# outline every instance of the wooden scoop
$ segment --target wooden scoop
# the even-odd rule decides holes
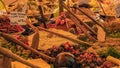
[[[10,51],[2,47],[0,47],[0,53],[8,57],[18,61],[33,68],[40,68],[40,67],[31,63],[20,57],[16,55]]]
[[[87,30],[81,27],[83,26],[80,24],[79,23],[73,16],[69,14],[70,18],[74,23],[74,24],[82,30],[87,37],[88,38],[92,41],[97,41],[96,38],[95,38],[88,33],[87,34]]]
[[[33,29],[35,33],[32,39],[32,43],[31,47],[34,49],[37,49],[39,45],[40,38],[38,37],[40,37],[39,32],[39,31],[36,27],[32,25],[31,20],[27,18],[26,23]],[[32,56],[36,55],[32,52],[31,55]]]
[[[56,61],[55,60],[55,58],[53,58],[47,55],[36,50],[32,48],[20,41],[13,37],[8,34],[4,33],[0,33],[2,37],[3,37],[7,40],[17,44],[35,53],[41,56],[42,58],[52,62]]]
[[[51,31],[47,29],[40,27],[37,28],[40,30],[42,30],[50,33],[56,35],[60,37],[65,38],[76,43],[83,44],[90,46],[92,46],[92,44],[85,42],[81,40],[72,38],[61,34],[53,31]]]
[[[104,26],[98,22],[89,15],[80,9],[81,8],[75,7],[77,9],[82,13],[85,15],[95,23],[104,29]]]
[[[69,10],[69,8],[64,4],[66,3],[62,3],[62,6],[72,15],[80,22],[80,24],[84,25],[87,29],[95,35],[97,36],[97,33],[89,26],[85,23],[81,21],[82,20],[78,18],[74,13]]]

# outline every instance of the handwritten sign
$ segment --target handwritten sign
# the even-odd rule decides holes
[[[9,16],[10,16],[11,24],[14,25],[18,25],[16,24],[21,25],[26,25],[26,16],[25,12],[11,12]]]

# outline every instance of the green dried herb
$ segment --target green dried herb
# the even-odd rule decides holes
[[[112,47],[108,47],[107,50],[103,50],[99,51],[99,53],[98,54],[102,57],[112,56],[116,58],[120,59],[120,51],[119,51]]]

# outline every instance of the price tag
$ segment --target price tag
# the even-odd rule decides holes
[[[26,16],[25,12],[11,12],[9,16],[10,18],[11,24],[14,25],[18,25],[16,24],[21,25],[26,25]]]

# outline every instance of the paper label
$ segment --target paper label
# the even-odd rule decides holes
[[[12,25],[26,25],[26,16],[25,12],[11,12],[9,16],[10,16],[10,20]]]

